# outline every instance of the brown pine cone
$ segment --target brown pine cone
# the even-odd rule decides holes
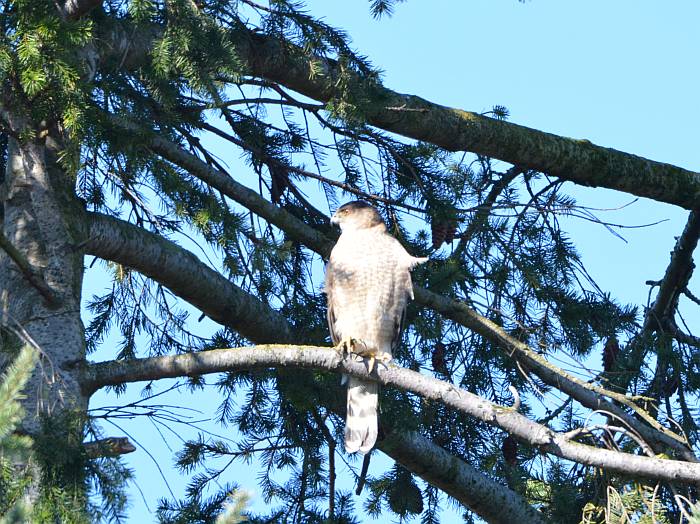
[[[619,344],[616,337],[612,337],[607,340],[603,350],[603,354],[602,358],[604,371],[609,372],[613,369],[618,356],[620,351]]]
[[[510,435],[504,439],[502,445],[502,452],[506,463],[512,466],[516,465],[518,461],[517,454],[518,449],[518,445],[517,440],[512,436]]]

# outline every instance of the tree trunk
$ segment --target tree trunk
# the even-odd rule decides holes
[[[2,231],[6,239],[23,260],[23,265],[7,254],[7,250],[0,251],[0,303],[5,343],[1,346],[0,356],[3,367],[12,356],[14,346],[28,343],[40,349],[40,362],[25,389],[25,416],[19,429],[35,438],[37,463],[40,468],[52,468],[51,461],[60,456],[64,466],[68,462],[79,465],[80,457],[68,458],[57,450],[64,445],[80,446],[88,398],[80,389],[77,364],[85,358],[84,328],[80,315],[81,288],[83,275],[83,253],[80,243],[83,238],[83,210],[74,193],[75,178],[58,164],[58,154],[63,149],[59,140],[49,135],[45,138],[19,142],[13,138],[9,139],[6,175],[2,187]],[[59,465],[54,480],[65,479]],[[82,467],[74,470],[82,476]]]

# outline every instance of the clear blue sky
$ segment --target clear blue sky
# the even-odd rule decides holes
[[[700,3],[692,1],[661,2],[646,0],[564,2],[552,0],[462,0],[425,2],[413,0],[398,6],[394,18],[375,21],[369,16],[368,1],[309,1],[310,11],[351,34],[355,48],[384,71],[384,84],[398,91],[420,95],[435,102],[474,111],[486,111],[498,104],[509,108],[512,122],[567,136],[588,139],[592,142],[700,171],[700,148],[697,144],[700,119],[698,60]],[[588,267],[602,288],[623,302],[645,304],[648,291],[644,281],[662,277],[675,238],[685,223],[686,211],[642,199],[624,210],[602,213],[600,217],[611,222],[634,225],[668,219],[655,227],[621,231],[628,243],[587,222],[572,220],[565,222]],[[129,522],[152,522],[149,510],[154,511],[157,498],[169,494],[155,464],[160,467],[174,493],[181,495],[188,479],[172,469],[173,456],[154,427],[146,420],[117,421],[137,442],[138,451],[127,456],[127,462],[134,470],[143,498],[136,488],[131,489],[132,505]],[[580,203],[599,208],[616,208],[632,200],[632,196],[612,191],[571,187]],[[170,394],[168,402],[201,410],[203,419],[211,415],[219,402],[212,394]],[[139,385],[118,399],[102,392],[94,396],[91,407],[130,401],[139,397]],[[256,473],[242,465],[228,478],[255,492]],[[84,296],[101,292],[107,284],[99,268],[89,272]],[[166,434],[173,451],[178,450],[180,436],[193,434],[175,427],[176,435]],[[102,360],[113,358],[115,349],[108,343],[93,359]],[[442,520],[447,523],[459,522],[458,512],[449,511]],[[236,439],[234,428],[217,428],[218,433]],[[108,435],[122,435],[121,431],[105,426]],[[197,325],[198,331],[213,329],[211,323]]]

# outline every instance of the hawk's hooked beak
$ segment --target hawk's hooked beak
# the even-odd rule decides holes
[[[331,218],[329,222],[333,225],[339,226],[339,220],[337,216],[338,215],[334,213]]]

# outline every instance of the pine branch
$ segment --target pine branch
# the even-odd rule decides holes
[[[126,361],[111,361],[92,364],[83,369],[82,384],[87,391],[94,391],[101,387],[126,383],[189,376],[198,376],[209,373],[277,367],[288,369],[319,369],[348,375],[365,380],[371,380],[419,395],[427,400],[441,402],[447,406],[504,430],[535,448],[568,460],[618,473],[674,483],[700,483],[700,464],[680,461],[645,457],[590,446],[572,441],[567,434],[558,433],[529,419],[508,407],[497,405],[454,385],[393,364],[382,366],[370,373],[365,362],[359,362],[343,355],[334,348],[275,344],[240,348],[214,350]]]
[[[661,281],[657,283],[659,289],[653,304],[646,313],[643,325],[638,334],[629,341],[626,368],[633,371],[639,369],[645,357],[648,345],[643,342],[650,334],[657,331],[670,333],[673,337],[686,342],[695,338],[691,336],[686,336],[678,329],[674,319],[678,306],[679,297],[686,289],[694,269],[693,254],[700,237],[700,211],[694,210],[689,215],[682,234],[678,237],[671,255],[669,264]],[[650,383],[652,388],[662,380],[661,376],[665,371],[665,362],[663,358],[658,358],[654,377]],[[627,390],[634,374],[627,373],[621,386],[622,390]]]
[[[88,215],[89,225],[89,237],[84,247],[88,253],[132,268],[169,288],[175,294],[201,310],[214,320],[237,331],[250,340],[258,342],[280,342],[293,340],[292,329],[284,316],[270,308],[200,261],[191,253],[165,238],[118,219],[93,213]]]
[[[370,91],[373,99],[382,100],[382,104],[366,108],[366,120],[372,125],[407,137],[432,143],[450,151],[468,151],[502,160],[524,168],[534,170],[587,186],[599,186],[619,190],[692,209],[697,203],[697,195],[700,191],[700,174],[692,171],[593,144],[589,141],[562,137],[471,112],[439,105],[415,96],[398,93],[378,84]],[[333,100],[341,73],[339,64],[331,59],[315,57],[311,61],[301,49],[289,42],[250,31],[247,35],[232,35],[238,38],[240,56],[245,58],[255,75],[284,85],[310,98],[323,102]]]
[[[417,303],[430,308],[490,340],[546,383],[573,397],[583,405],[593,410],[604,410],[610,412],[640,433],[658,453],[667,447],[672,449],[688,460],[697,460],[687,447],[685,439],[664,427],[645,411],[634,403],[634,399],[622,394],[576,378],[548,361],[521,341],[509,335],[498,325],[490,321],[462,302],[438,295],[418,286],[414,286],[415,299]],[[148,139],[147,145],[164,158],[178,165],[235,201],[246,207],[283,231],[291,238],[302,243],[326,259],[333,245],[333,241],[284,210],[274,205],[253,191],[236,182],[227,174],[211,167],[204,162],[161,137],[154,136]],[[603,398],[608,397],[634,410],[646,423],[642,422],[619,406]]]
[[[666,269],[664,276],[659,285],[659,290],[652,306],[646,315],[642,331],[648,331],[654,329],[663,329],[664,324],[674,316],[678,305],[678,299],[681,293],[685,290],[690,279],[694,268],[692,256],[700,237],[700,211],[694,210],[689,214],[687,222],[681,235],[677,240],[671,255],[671,259]]]
[[[509,162],[522,168],[541,172],[586,186],[609,188],[691,209],[697,206],[697,196],[700,192],[700,173],[593,144],[589,140],[563,137],[474,113],[433,103],[416,96],[398,93],[379,84],[369,88],[371,98],[382,102],[363,109],[368,124],[406,137],[428,142],[450,151],[468,151]],[[254,76],[278,83],[319,102],[327,103],[336,97],[342,70],[335,60],[316,56],[311,58],[300,48],[289,41],[255,32],[240,25],[228,35],[236,45],[238,56],[247,63]],[[136,70],[148,59],[148,50],[164,29],[158,26],[129,28],[128,24],[119,24],[112,27],[102,38],[102,62],[109,65],[116,57],[124,68]]]
[[[201,309],[209,316],[240,332],[253,341],[264,341],[275,336],[282,337],[292,329],[285,319],[272,313],[264,313],[261,318],[275,317],[277,324],[271,321],[264,322],[264,330],[254,321],[249,323],[234,315],[226,308],[227,295],[241,293],[232,284],[199,261],[191,254],[165,239],[114,218],[91,214],[90,238],[85,246],[88,253],[125,263],[169,287],[173,292]],[[395,430],[392,438],[394,443],[387,454],[418,475],[422,475],[422,470],[412,470],[412,464],[430,464],[437,455],[454,466],[460,465],[459,478],[470,481],[464,484],[452,484],[454,470],[446,470],[441,481],[438,470],[430,473],[432,481],[439,482],[445,492],[471,509],[482,511],[483,500],[498,493],[501,498],[511,500],[510,506],[506,508],[509,514],[528,515],[532,511],[527,503],[506,487],[498,485],[458,458],[453,456],[438,446],[424,439],[421,449],[426,456],[423,460],[415,449],[403,449],[401,442],[416,442],[416,438],[403,437]],[[89,368],[83,384],[87,393],[105,385],[102,377],[89,378],[94,368]],[[138,361],[129,360],[122,370],[129,368]],[[251,296],[246,300],[255,305],[258,300]],[[473,489],[472,484],[483,487],[482,491]],[[526,519],[522,522],[541,522],[537,519]],[[159,254],[164,250],[169,256],[165,259]],[[412,462],[404,462],[410,456]],[[323,239],[319,234],[314,237]]]
[[[19,401],[23,398],[22,391],[30,378],[38,360],[38,352],[30,346],[24,346],[16,358],[5,370],[0,379],[0,444],[2,444],[19,423],[24,413],[23,409]]]

